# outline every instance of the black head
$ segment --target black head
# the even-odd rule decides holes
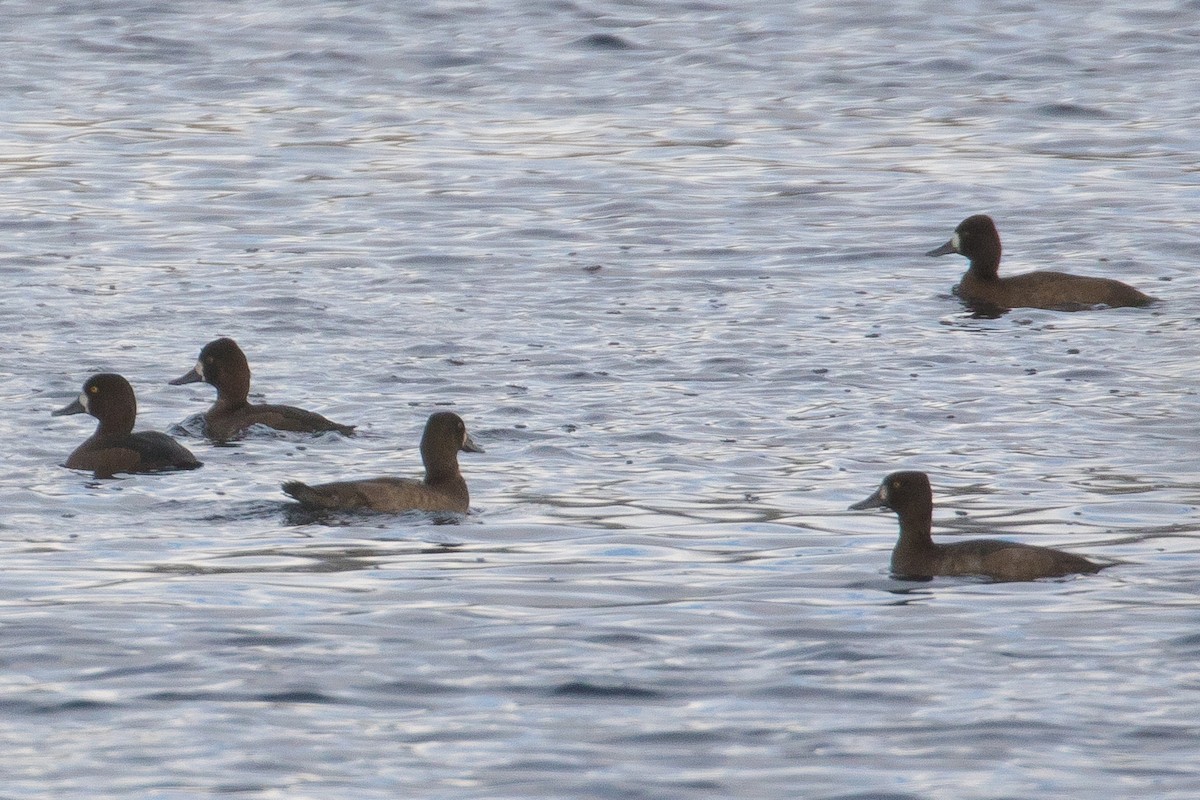
[[[172,385],[179,385],[203,381],[219,388],[228,388],[235,391],[244,386],[247,393],[249,388],[250,372],[245,354],[233,339],[225,337],[210,342],[204,346],[193,369],[176,379],[168,382]]]
[[[422,453],[428,449],[432,450],[445,451],[452,453],[459,451],[481,453],[485,451],[473,442],[466,429],[465,423],[457,414],[447,411],[433,413],[428,419],[424,431],[421,444]]]
[[[447,480],[461,481],[457,458],[458,451],[475,452],[484,452],[471,439],[461,418],[452,412],[443,411],[434,413],[428,418],[420,444],[420,450],[426,473],[426,483]]]
[[[105,423],[132,430],[137,411],[136,398],[132,387],[123,376],[113,373],[101,373],[92,376],[86,381],[78,398],[66,407],[52,412],[53,416],[87,413]]]
[[[951,239],[945,244],[928,252],[927,256],[939,256],[951,253],[958,253],[970,259],[973,268],[982,270],[994,276],[999,264],[1001,253],[1001,244],[998,231],[991,217],[981,214],[968,217],[957,226]]]
[[[927,475],[919,471],[901,471],[888,474],[874,493],[866,499],[851,506],[850,510],[860,510],[874,508],[886,508],[901,514],[914,510],[928,509],[932,507],[932,489]]]

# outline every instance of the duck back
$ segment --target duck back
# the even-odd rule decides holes
[[[215,440],[222,441],[236,438],[252,426],[258,424],[281,431],[303,433],[335,432],[345,435],[353,435],[356,426],[336,423],[317,413],[292,406],[267,404],[246,404],[234,409],[223,408],[219,403],[205,413],[206,435]]]
[[[172,470],[187,470],[199,468],[202,464],[192,453],[169,436],[158,432],[139,432],[117,437],[92,437],[73,451],[65,463],[66,468],[93,471],[97,478],[108,478],[120,473],[152,472]]]
[[[1155,302],[1153,298],[1128,285],[1114,279],[1076,275],[1055,271],[1036,271],[1003,278],[983,278],[970,269],[954,291],[967,304],[1003,308],[1038,308],[1054,310],[1081,310],[1101,306],[1114,307],[1143,307]]]
[[[893,552],[891,568],[894,574],[901,577],[926,578],[937,576],[981,576],[1000,581],[1025,581],[1079,574],[1089,574],[1099,572],[1104,567],[1075,554],[1050,548],[994,539],[980,539],[944,545],[933,545],[933,552],[917,554],[906,552],[900,544]]]
[[[285,483],[281,486],[285,493],[308,507],[335,510],[370,510],[388,513],[400,513],[408,511],[446,511],[466,514],[469,509],[469,494],[465,480],[460,478],[432,485],[413,479],[386,477],[311,485],[296,481]]]

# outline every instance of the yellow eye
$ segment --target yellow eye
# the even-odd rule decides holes
[[[93,385],[88,388],[88,392],[93,395],[98,394],[99,392],[99,386]]]
[[[894,490],[898,490],[901,486],[901,485],[900,481],[896,480],[891,482],[891,488]]]

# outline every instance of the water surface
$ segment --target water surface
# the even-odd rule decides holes
[[[116,0],[4,6],[0,318],[4,513],[0,521],[4,797],[519,798],[1195,798],[1197,791],[1200,457],[1196,457],[1197,133],[1200,11],[1193,2],[1121,8],[1080,3],[902,4],[587,2],[236,2],[159,6]],[[886,569],[897,526],[892,515],[845,512],[898,467],[932,474],[940,539],[1001,534],[1123,563],[1093,577],[1025,584],[893,581]],[[307,518],[284,501],[279,482],[420,472],[416,444],[426,415],[446,406],[461,414],[487,454],[463,456],[474,512],[457,525],[416,515]],[[1070,314],[1033,310],[973,319],[950,294],[963,260],[923,258],[972,212],[998,219],[1010,273],[1043,266],[1123,279],[1165,300],[1159,307]],[[142,427],[174,431],[206,464],[199,472],[97,481],[58,466],[93,427],[90,418],[49,418],[99,370],[122,372],[138,390]],[[167,387],[217,335],[235,336],[251,358],[256,399],[296,404],[361,427],[357,438],[256,435],[228,448],[189,435],[188,420],[212,402],[211,386]]]

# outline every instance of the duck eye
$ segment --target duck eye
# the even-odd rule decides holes
[[[89,394],[95,395],[99,393],[99,386],[93,385],[88,387]]]
[[[899,480],[895,480],[891,482],[891,490],[899,490],[901,485]]]

